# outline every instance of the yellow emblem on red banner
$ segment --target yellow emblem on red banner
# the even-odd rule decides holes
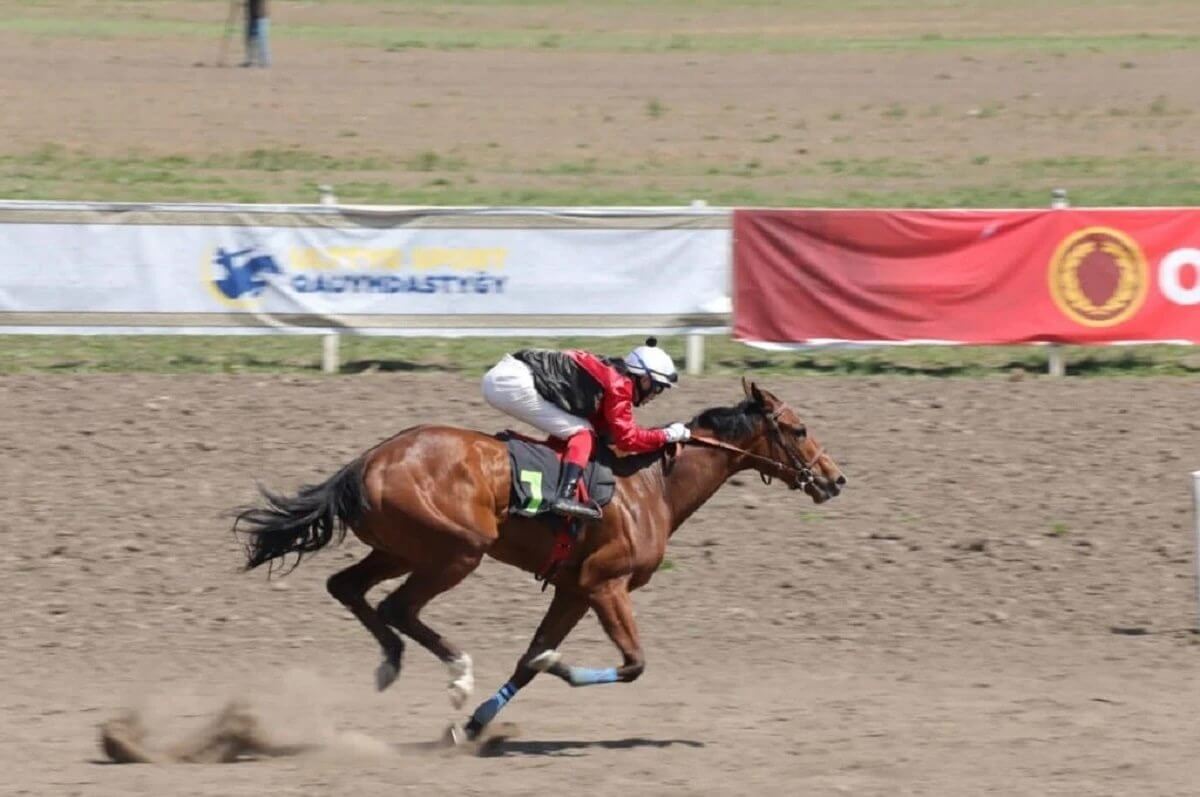
[[[1112,228],[1095,226],[1080,230],[1067,237],[1058,247],[1050,261],[1048,275],[1050,292],[1058,308],[1070,319],[1082,325],[1092,327],[1107,327],[1116,325],[1132,317],[1144,303],[1149,287],[1149,272],[1145,256],[1137,242],[1123,232]]]

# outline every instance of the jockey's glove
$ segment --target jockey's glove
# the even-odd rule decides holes
[[[676,421],[665,428],[668,443],[682,442],[688,440],[691,436],[690,429],[682,423]]]

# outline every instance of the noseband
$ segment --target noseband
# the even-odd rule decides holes
[[[784,442],[783,433],[778,424],[778,417],[790,408],[782,402],[773,412],[763,414],[769,428],[768,442],[772,450],[778,445],[784,452],[788,460],[787,463],[768,457],[762,456],[717,439],[703,436],[693,435],[688,440],[705,446],[719,448],[737,453],[749,459],[770,467],[775,473],[759,471],[760,477],[764,484],[770,484],[774,477],[782,478],[791,490],[801,489],[815,482],[813,467],[824,453],[823,447],[818,445],[816,451],[811,458],[806,461],[802,459]],[[792,474],[796,474],[794,480],[786,478]]]

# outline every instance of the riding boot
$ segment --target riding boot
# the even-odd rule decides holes
[[[564,515],[594,520],[598,520],[603,516],[599,508],[584,503],[578,500],[578,489],[579,481],[583,473],[583,468],[577,463],[564,463],[558,491],[550,506],[553,511]]]

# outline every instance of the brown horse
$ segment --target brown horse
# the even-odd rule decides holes
[[[508,515],[511,473],[505,443],[490,435],[446,426],[418,426],[405,430],[364,453],[322,484],[306,487],[290,498],[266,493],[267,507],[242,510],[235,525],[249,534],[247,570],[295,552],[300,557],[323,547],[348,527],[373,550],[362,560],[328,579],[330,593],[351,610],[382,646],[383,661],[375,673],[381,690],[397,678],[404,645],[400,633],[416,641],[449,666],[451,703],[460,708],[474,688],[471,660],[460,649],[420,620],[420,611],[436,596],[452,588],[478,567],[485,555],[533,573],[546,562],[554,541],[544,522]],[[707,409],[689,424],[694,437],[685,447],[617,460],[617,491],[600,520],[585,526],[569,559],[553,574],[554,595],[545,616],[509,681],[478,708],[464,725],[450,728],[453,742],[475,737],[503,706],[539,672],[550,672],[575,686],[636,680],[645,664],[629,593],[648,582],[662,561],[670,535],[735,473],[754,468],[768,483],[774,476],[819,504],[839,494],[846,481],[837,465],[809,433],[800,418],[776,396],[743,379],[746,398],[735,406]],[[564,665],[556,649],[590,608],[624,659],[619,667],[593,669]],[[373,609],[364,597],[374,584],[408,574],[406,581]]]

